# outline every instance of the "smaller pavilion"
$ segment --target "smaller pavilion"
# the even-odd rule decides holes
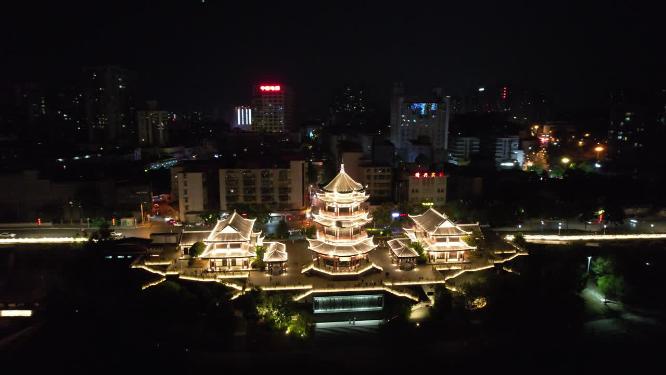
[[[410,247],[410,240],[407,238],[397,238],[387,241],[389,248],[389,253],[392,263],[398,265],[399,268],[403,270],[412,270],[416,264],[419,255],[414,249]]]
[[[263,260],[266,266],[266,271],[273,275],[277,275],[282,273],[286,271],[286,266],[288,257],[285,244],[277,242],[268,242],[263,244],[266,246],[266,250],[263,256]]]
[[[473,233],[464,230],[454,223],[445,215],[432,208],[420,215],[408,215],[414,225],[410,228],[404,228],[404,230],[411,241],[420,243],[423,247],[428,256],[429,263],[461,263],[469,261],[469,252],[477,248],[467,244],[462,238]]]

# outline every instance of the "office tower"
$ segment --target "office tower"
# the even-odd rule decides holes
[[[390,121],[391,131],[391,139],[395,146],[399,155],[407,162],[414,162],[422,154],[425,146],[429,146],[433,161],[437,163],[445,162],[447,158],[448,132],[449,122],[449,98],[442,95],[441,89],[435,89],[430,95],[422,96],[406,96],[402,85],[395,85],[393,91],[391,106],[391,117]]]
[[[290,89],[283,85],[279,84],[261,84],[255,89],[252,105],[252,122],[251,127],[252,131],[263,132],[285,132],[289,131],[292,125],[292,111],[291,94]]]

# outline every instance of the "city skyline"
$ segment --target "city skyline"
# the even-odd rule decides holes
[[[607,103],[609,90],[624,87],[648,87],[664,85],[664,73],[658,68],[664,64],[664,52],[659,47],[658,19],[649,7],[626,3],[578,5],[571,3],[485,5],[478,15],[467,5],[427,5],[404,14],[369,3],[332,7],[316,6],[247,4],[243,5],[193,1],[187,4],[165,5],[144,1],[129,7],[114,7],[101,12],[90,5],[80,4],[38,5],[43,11],[27,12],[23,5],[15,5],[5,13],[17,15],[3,24],[9,36],[1,77],[4,82],[70,82],[78,78],[83,66],[118,65],[138,73],[141,98],[158,100],[168,107],[178,109],[192,108],[221,109],[248,102],[255,84],[273,81],[291,85],[298,96],[300,118],[315,117],[325,112],[331,101],[330,87],[340,87],[347,83],[364,85],[372,104],[384,109],[393,82],[399,81],[422,91],[441,86],[447,95],[462,95],[482,86],[508,84],[543,91],[559,110],[601,107]]]

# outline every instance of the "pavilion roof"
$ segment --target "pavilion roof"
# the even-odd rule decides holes
[[[405,238],[395,238],[397,239],[392,239],[387,242],[391,251],[396,257],[401,258],[411,258],[418,257],[418,254],[413,248],[409,247],[409,239]]]
[[[364,190],[363,185],[353,180],[344,170],[344,164],[342,164],[339,172],[327,185],[323,187],[323,190],[327,192],[342,193],[346,193],[359,192]]]
[[[223,220],[218,220],[215,226],[206,240],[208,242],[219,242],[242,241],[249,241],[254,233],[258,235],[261,232],[253,233],[252,230],[256,219],[248,219],[244,218],[236,212],[234,211],[232,215]]]
[[[287,262],[288,256],[286,249],[286,245],[282,243],[278,242],[268,242],[264,244],[266,247],[266,252],[264,253],[263,260],[265,262]]]
[[[350,256],[361,255],[369,252],[376,247],[371,236],[363,239],[359,242],[342,244],[326,242],[318,239],[307,239],[309,243],[309,249],[320,254],[331,256],[340,256],[345,257]]]
[[[430,207],[427,211],[420,215],[409,215],[410,219],[419,227],[432,235],[450,236],[451,235],[462,235],[469,234],[469,232],[464,231],[455,224],[445,215]]]

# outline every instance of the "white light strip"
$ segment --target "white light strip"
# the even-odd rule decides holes
[[[260,287],[261,290],[265,291],[269,291],[290,290],[305,290],[312,289],[313,285],[288,285],[284,286],[276,286]]]
[[[68,243],[72,243],[87,242],[89,238],[81,237],[43,237],[39,238],[20,238],[0,239],[0,244],[39,244]]]
[[[143,285],[141,289],[144,290],[151,287],[159,284],[167,280],[163,277],[155,281],[151,282]]]
[[[666,239],[666,234],[661,233],[659,234],[610,234],[588,235],[524,235],[523,238],[528,242],[551,241],[561,242],[570,241],[601,240],[630,240],[653,239]],[[507,235],[504,239],[511,241],[516,237],[513,235]]]
[[[32,310],[0,310],[0,317],[31,317],[33,312]]]
[[[452,275],[447,276],[445,277],[445,281],[455,278],[467,272],[475,272],[484,270],[489,269],[494,267],[494,265],[490,265],[486,266],[480,267],[473,269],[462,270]]]
[[[351,272],[333,272],[319,268],[311,264],[303,269],[300,273],[305,273],[310,270],[312,270],[334,276],[337,275],[341,276],[350,275],[358,275],[367,271],[373,268],[377,268],[379,271],[383,271],[383,268],[373,263],[357,271]]]
[[[314,293],[331,293],[354,292],[382,291],[385,291],[400,297],[408,298],[414,301],[418,302],[420,300],[418,298],[408,293],[400,292],[385,286],[381,287],[353,288],[344,288],[322,289],[312,289],[294,297],[294,301],[298,301]]]
[[[494,264],[501,264],[509,261],[519,256],[528,255],[527,253],[516,253],[511,256],[507,258],[506,259],[493,261]]]
[[[433,280],[429,281],[402,281],[394,282],[384,281],[383,284],[389,286],[400,286],[421,285],[443,284],[444,284],[446,280]]]
[[[144,265],[149,266],[167,266],[171,264],[173,262],[169,261],[146,261],[145,260]]]

